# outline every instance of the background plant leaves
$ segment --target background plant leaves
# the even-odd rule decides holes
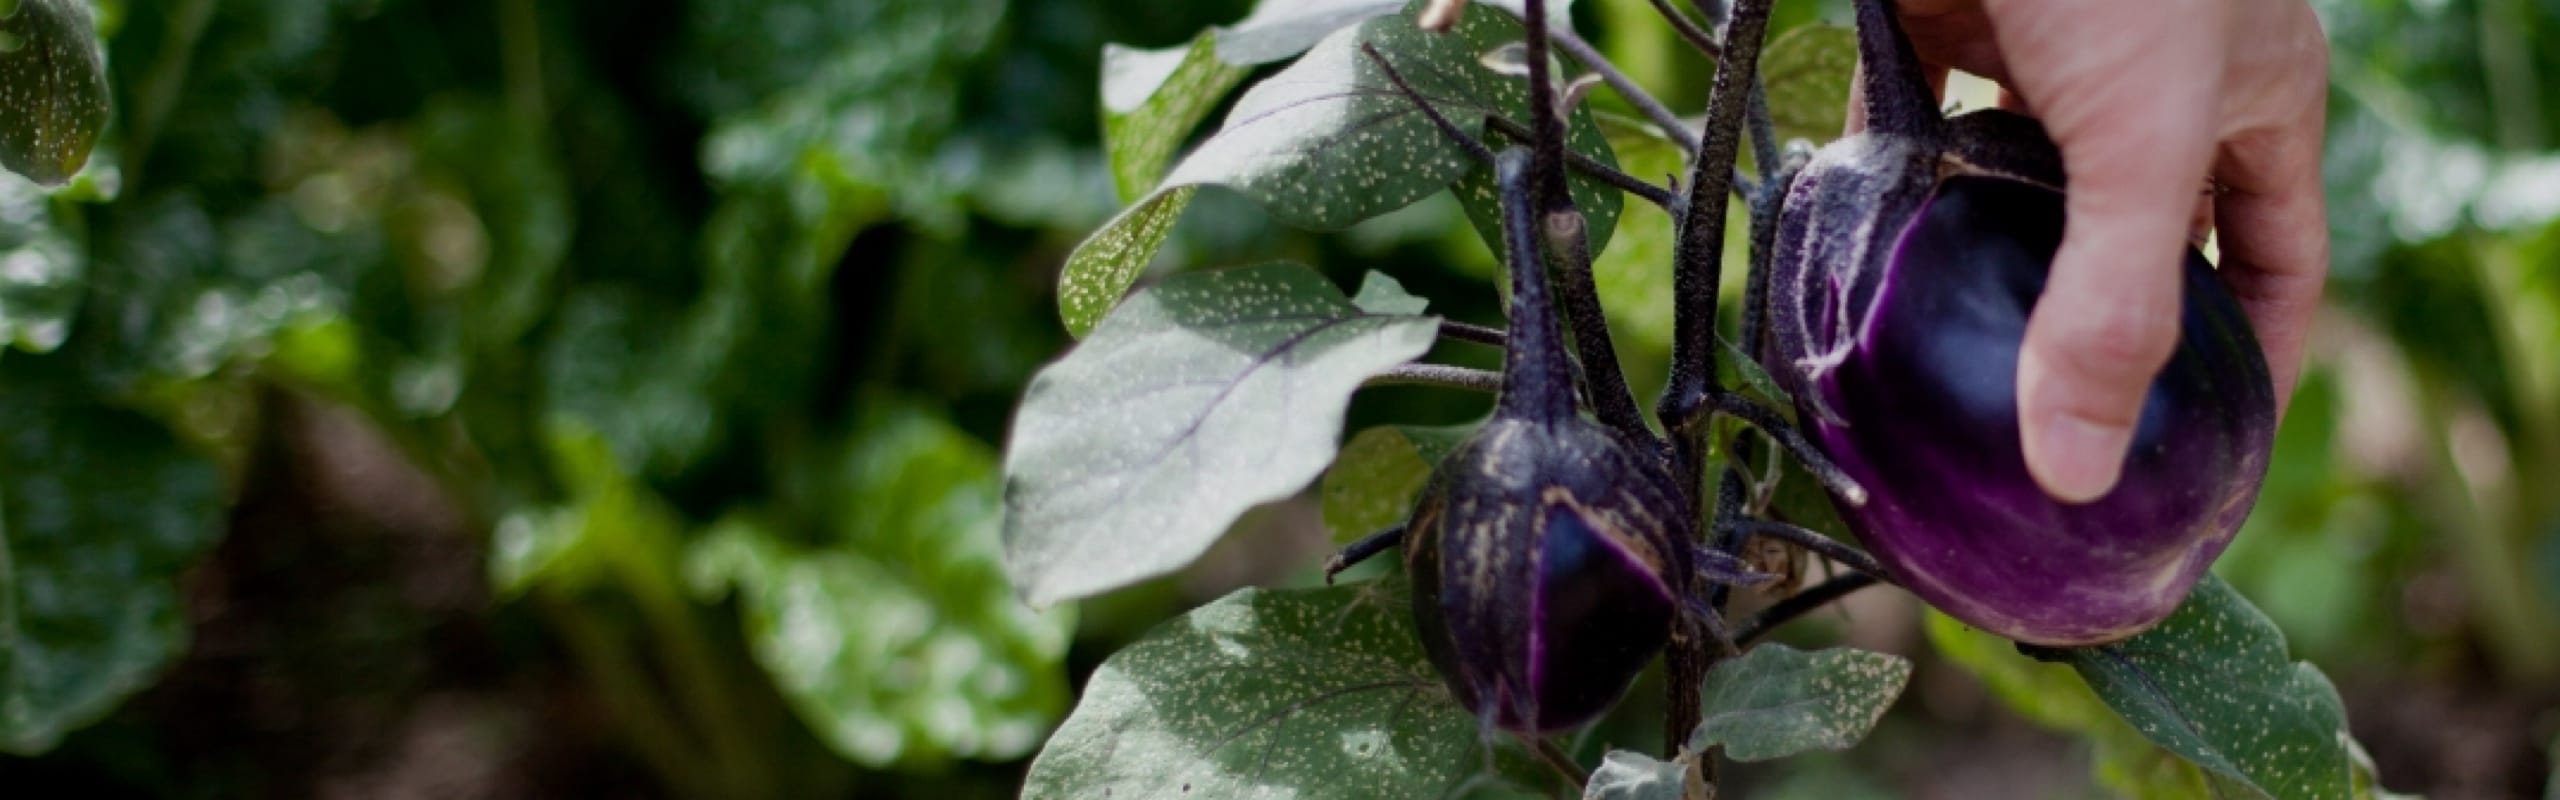
[[[1780,141],[1802,139],[1819,144],[1838,138],[1844,130],[1853,72],[1857,62],[1856,36],[1851,28],[1817,23],[1792,29],[1778,35],[1768,43],[1760,66],[1771,113]]]
[[[1179,275],[1130,299],[1073,351],[1035,376],[1015,418],[1006,458],[1006,564],[1025,597],[1036,605],[1101,592],[1173,570],[1197,558],[1243,511],[1298,491],[1332,460],[1349,396],[1369,376],[1423,355],[1437,337],[1437,319],[1422,316],[1372,314],[1352,305],[1320,275],[1302,266],[1279,263],[1230,270]]]
[[[993,455],[918,404],[874,397],[834,462],[799,471],[828,513],[796,523],[781,514],[738,513],[717,523],[689,548],[685,567],[696,594],[718,597],[735,591],[753,653],[806,725],[843,756],[875,768],[959,758],[1002,760],[1027,756],[1065,705],[1068,694],[1060,665],[1076,616],[1067,608],[1034,613],[1017,602],[1000,564],[998,480]],[[821,530],[797,536],[804,525]]]
[[[103,404],[63,373],[61,360],[21,356],[0,376],[0,464],[0,751],[32,755],[52,748],[67,731],[102,717],[130,694],[150,684],[163,666],[183,652],[187,630],[176,583],[182,573],[223,531],[227,489],[217,464],[191,451],[144,415]]]
[[[1361,431],[1345,444],[1321,482],[1322,516],[1337,542],[1348,542],[1404,522],[1441,459],[1478,426],[1465,425],[1440,427],[1382,426]]]

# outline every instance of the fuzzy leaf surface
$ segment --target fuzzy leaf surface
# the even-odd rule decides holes
[[[1092,677],[1080,702],[1031,767],[1022,795],[1026,798],[1258,798],[1437,797],[1470,774],[1485,760],[1475,717],[1454,704],[1415,640],[1405,587],[1393,580],[1295,591],[1243,590],[1166,623],[1105,661]]]
[[[1034,377],[1015,418],[1005,464],[1005,560],[1020,592],[1035,605],[1094,594],[1178,569],[1196,558],[1247,509],[1288,496],[1314,480],[1335,454],[1349,397],[1366,378],[1423,355],[1436,339],[1438,321],[1418,314],[1377,314],[1357,308],[1319,274],[1300,265],[1277,263],[1239,269],[1178,275],[1132,298],[1095,329],[1091,337]]]
[[[1521,118],[1526,102],[1525,86],[1481,67],[1479,54],[1523,35],[1517,19],[1497,9],[1470,7],[1460,25],[1446,35],[1419,31],[1412,16],[1423,4],[1416,0],[1401,14],[1376,17],[1325,36],[1288,68],[1246,91],[1221,127],[1187,156],[1147,195],[1097,230],[1070,255],[1060,280],[1061,315],[1070,331],[1080,336],[1091,330],[1151,262],[1195,186],[1215,184],[1239,191],[1281,222],[1310,230],[1335,230],[1413,203],[1450,185],[1475,167],[1458,143],[1450,141],[1362,52],[1362,44],[1373,46],[1449,119],[1481,140],[1489,113]],[[1615,216],[1614,191],[1590,200],[1594,245],[1603,242]],[[1575,114],[1574,147],[1605,156],[1606,144],[1585,112]]]
[[[2208,575],[2170,618],[2139,636],[2114,644],[2043,653],[2066,660],[2103,701],[2145,737],[2205,770],[2218,787],[2254,796],[2277,798],[2347,798],[2352,788],[2343,703],[2330,681],[2312,664],[2292,661],[2283,635],[2267,617],[2219,577]]]
[[[1661,761],[1643,753],[1624,750],[1611,750],[1606,753],[1602,764],[1592,772],[1581,796],[1586,800],[1684,800],[1688,769],[1682,763]]]
[[[1807,652],[1770,642],[1753,648],[1740,657],[1720,663],[1708,673],[1702,692],[1703,720],[1690,738],[1689,749],[1701,751],[1710,746],[1724,745],[1726,755],[1740,762],[1764,761],[1816,750],[1845,750],[1864,737],[1897,697],[1911,675],[1912,663],[1898,656],[1844,648]]]

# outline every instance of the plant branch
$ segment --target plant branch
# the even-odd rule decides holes
[[[1695,155],[1695,133],[1657,98],[1647,92],[1613,64],[1597,49],[1569,29],[1556,28],[1550,31],[1554,44],[1602,78],[1613,90],[1650,120],[1682,148],[1684,155]]]
[[[1554,742],[1544,737],[1524,736],[1528,741],[1533,754],[1572,784],[1577,796],[1588,788],[1589,774]]]
[[[1502,387],[1503,373],[1478,369],[1436,364],[1414,363],[1397,366],[1367,379],[1362,383],[1363,387],[1415,385],[1495,393]]]
[[[1831,579],[1800,592],[1766,608],[1747,623],[1736,636],[1737,643],[1746,646],[1796,618],[1842,598],[1851,593],[1878,583],[1877,579],[1864,573],[1852,572]]]
[[[1669,0],[1649,0],[1654,9],[1671,24],[1680,37],[1704,56],[1712,60],[1720,60],[1723,48],[1714,41],[1712,36],[1687,15],[1671,5]]]
[[[1568,150],[1564,156],[1568,169],[1639,197],[1660,208],[1671,209],[1678,200],[1673,191],[1635,177],[1581,153]],[[1485,122],[1492,131],[1523,145],[1531,144],[1533,135],[1529,128],[1515,121],[1495,115],[1488,115]]]
[[[1503,330],[1485,326],[1445,319],[1441,321],[1438,333],[1440,337],[1453,340],[1496,347],[1506,346],[1507,337]]]
[[[1729,178],[1738,154],[1741,120],[1748,107],[1772,0],[1749,0],[1738,4],[1726,29],[1724,57],[1719,61],[1697,159],[1693,161],[1686,212],[1680,223],[1675,250],[1675,333],[1672,372],[1657,412],[1666,420],[1689,420],[1705,407],[1708,393],[1715,392],[1715,317],[1719,298]]]
[[[1882,582],[1893,583],[1888,571],[1869,554],[1823,534],[1799,526],[1771,520],[1739,518],[1726,523],[1731,532],[1744,537],[1763,536],[1784,541],[1813,552],[1856,571],[1872,575]]]

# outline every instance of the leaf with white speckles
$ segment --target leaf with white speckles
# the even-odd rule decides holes
[[[1081,701],[1033,764],[1022,793],[1023,798],[1402,798],[1438,796],[1485,763],[1477,719],[1454,704],[1417,643],[1401,578],[1381,582],[1292,591],[1243,590],[1162,625],[1103,663],[1087,685]]]
[[[1379,314],[1421,314],[1428,308],[1428,299],[1411,294],[1399,281],[1381,272],[1371,271],[1365,275],[1361,287],[1352,298],[1352,303],[1363,311]]]
[[[1251,72],[1249,67],[1226,63],[1215,57],[1215,35],[1203,32],[1190,46],[1147,51],[1107,44],[1102,61],[1105,138],[1116,190],[1125,203],[1141,197],[1163,174],[1183,141],[1229,92]]]
[[[1070,332],[1082,336],[1108,311],[1153,259],[1193,187],[1211,183],[1238,190],[1282,223],[1313,230],[1335,230],[1405,206],[1450,186],[1474,166],[1459,144],[1446,138],[1360,49],[1371,44],[1450,120],[1481,138],[1488,114],[1520,117],[1526,103],[1525,86],[1481,67],[1479,54],[1523,34],[1517,18],[1493,8],[1469,7],[1462,23],[1446,35],[1422,32],[1412,19],[1424,0],[1413,0],[1401,14],[1374,18],[1326,36],[1293,65],[1246,91],[1220,129],[1180,162],[1154,191],[1090,236],[1071,254],[1059,280],[1061,315]],[[1595,248],[1604,242],[1615,221],[1617,194],[1584,189]],[[1572,144],[1580,151],[1611,164],[1605,140],[1585,110],[1575,112]]]
[[[1446,427],[1382,426],[1361,431],[1346,443],[1321,483],[1322,515],[1336,542],[1347,542],[1404,522],[1440,460],[1478,426],[1472,424]]]
[[[2313,664],[2291,661],[2283,635],[2273,623],[2219,577],[2208,575],[2169,619],[2137,637],[2110,645],[2037,653],[2069,662],[2102,700],[2148,739],[2201,767],[2224,788],[2263,797],[2317,799],[2350,797],[2351,781],[2343,706],[2335,689]]]
[[[1094,594],[1176,570],[1199,556],[1238,516],[1256,505],[1285,498],[1311,482],[1334,457],[1349,397],[1366,378],[1423,355],[1437,338],[1438,320],[1423,315],[1370,313],[1351,304],[1319,274],[1298,264],[1276,264],[1175,276],[1134,297],[1102,322],[1085,342],[1035,376],[1017,413],[1005,462],[1005,560],[1019,590],[1034,605]]]
[[[1807,652],[1772,643],[1752,648],[1740,657],[1717,664],[1707,675],[1702,692],[1703,720],[1690,738],[1689,749],[1699,751],[1721,743],[1728,758],[1748,762],[1779,758],[1812,750],[1845,750],[1864,737],[1903,689],[1911,673],[1912,663],[1898,656],[1846,648]]]
[[[1604,757],[1602,765],[1591,773],[1582,795],[1585,800],[1683,800],[1689,771],[1687,766],[1677,761],[1665,762],[1642,753],[1623,750],[1610,750]]]
[[[0,20],[0,166],[48,186],[64,184],[84,166],[108,119],[109,95],[102,59],[87,0],[16,0],[14,13]]]

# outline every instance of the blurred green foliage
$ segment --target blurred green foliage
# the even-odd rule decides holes
[[[123,702],[186,650],[188,568],[220,538],[272,536],[220,510],[258,480],[277,390],[362,412],[486,542],[492,613],[540,633],[510,669],[567,671],[656,793],[704,797],[1007,794],[1084,670],[1218,587],[1170,581],[1042,616],[1017,607],[994,564],[995,449],[1029,372],[1067,346],[1053,287],[1070,248],[1118,207],[1099,88],[1104,43],[1163,49],[1245,16],[1249,2],[418,0],[94,0],[113,113],[85,170],[59,191],[0,177],[0,574],[0,747],[0,774],[72,775],[95,787],[175,795],[192,757]],[[2518,707],[2519,770],[2547,768],[2533,715],[2560,692],[2560,341],[2560,45],[2560,7],[2524,0],[2319,0],[2335,48],[2328,171],[2335,261],[2330,302],[2258,513],[2218,569],[2339,680],[2355,727],[2393,788],[2471,785],[2424,726],[2372,728],[2436,687],[2466,703]],[[1445,195],[1328,238],[1284,230],[1240,197],[1206,189],[1173,229],[1156,263],[1211,267],[1286,258],[1318,266],[1341,284],[1379,267],[1456,319],[1496,322],[1488,256]],[[1632,204],[1599,271],[1641,392],[1667,349],[1659,214]],[[1584,0],[1582,27],[1676,108],[1700,108],[1709,73],[1634,1]],[[1931,627],[1932,638],[2032,721],[2075,729],[2093,702],[2005,671]],[[1421,389],[1364,391],[1349,426],[1462,423],[1484,404]],[[2143,778],[2139,742],[2101,735],[2090,746],[2108,787],[2175,793]],[[1786,2],[1776,30],[1839,16],[1837,3]],[[214,772],[194,795],[280,785]],[[301,554],[315,573],[339,567],[325,551]],[[1620,149],[1631,169],[1665,157]]]

